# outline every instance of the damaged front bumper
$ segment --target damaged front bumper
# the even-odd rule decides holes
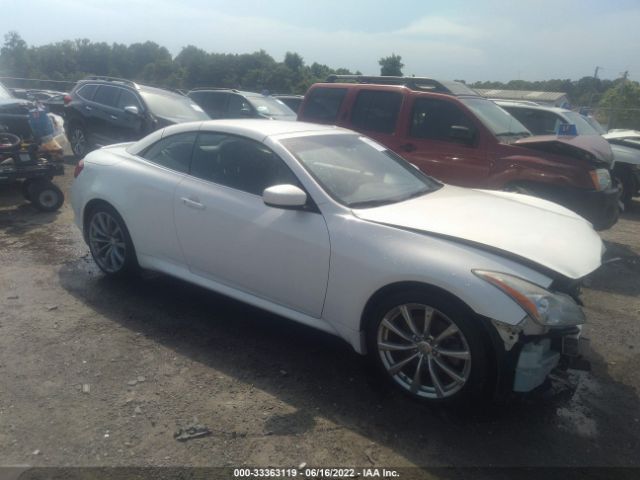
[[[547,335],[522,338],[515,370],[513,382],[513,391],[522,393],[531,391],[543,384],[550,373],[562,363],[567,364],[570,358],[574,358],[580,356],[580,344],[581,326],[552,330]],[[561,362],[565,358],[567,362]]]

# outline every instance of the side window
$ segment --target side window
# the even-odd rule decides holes
[[[189,169],[190,160],[197,134],[196,132],[188,132],[170,136],[160,140],[146,149],[140,156],[152,162],[170,169],[183,173],[187,173]]]
[[[535,135],[547,135],[556,133],[560,123],[563,123],[559,117],[556,114],[536,109],[531,109],[515,107],[506,109]]]
[[[352,113],[351,122],[355,126],[365,130],[384,133],[393,133],[402,101],[402,95],[397,92],[363,90],[359,92]]]
[[[135,95],[131,92],[127,90],[121,89],[117,107],[122,110],[126,107],[131,106],[135,106],[139,109],[141,108],[140,103]]]
[[[300,186],[295,176],[287,166],[278,156],[265,146],[255,141],[235,136],[210,132],[204,132],[199,135],[194,149],[191,174],[199,178],[257,195],[262,195],[264,190],[271,186],[282,184],[291,184]]]
[[[100,85],[97,90],[94,96],[93,101],[100,104],[113,107],[117,105],[118,94],[120,89],[112,86],[104,85]]]
[[[305,120],[313,120],[327,123],[331,123],[336,121],[343,101],[347,92],[347,88],[332,88],[321,87],[313,89],[310,93],[304,108],[303,116]]]
[[[462,127],[467,130],[471,139],[475,134],[475,127],[472,122],[460,108],[454,104],[448,101],[433,99],[420,98],[415,101],[412,114],[410,136],[417,138],[460,143],[462,139],[457,136],[461,129],[455,129],[451,127]],[[470,143],[467,141],[462,143]]]
[[[238,118],[252,116],[253,112],[253,108],[252,107],[247,100],[245,100],[242,96],[233,94],[229,96],[228,110],[228,114],[229,118]]]
[[[203,92],[192,92],[190,95],[191,99],[195,102],[212,118],[222,118],[226,116],[226,103],[229,95],[225,93]]]
[[[93,84],[89,84],[81,87],[80,88],[77,92],[78,95],[82,98],[86,100],[92,100],[94,94],[97,88],[97,85]]]

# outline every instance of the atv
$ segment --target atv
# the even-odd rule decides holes
[[[58,210],[64,202],[64,196],[59,187],[52,183],[53,176],[64,175],[64,168],[62,162],[54,155],[43,153],[37,143],[24,142],[17,135],[6,132],[0,132],[0,187],[22,180],[22,193],[26,200],[30,202],[39,210],[45,212],[52,212]]]

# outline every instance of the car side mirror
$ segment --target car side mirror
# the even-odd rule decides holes
[[[140,112],[139,111],[138,107],[136,106],[130,105],[132,106],[126,106],[124,109],[125,112],[135,116],[138,116]]]
[[[307,202],[307,195],[303,190],[296,186],[288,184],[282,184],[269,187],[264,190],[262,197],[265,204],[272,207],[288,209],[296,209],[304,207]]]
[[[474,136],[474,132],[469,128],[465,126],[459,125],[452,125],[450,129],[450,133],[449,135],[451,139],[459,141],[463,143],[469,144],[473,142]]]

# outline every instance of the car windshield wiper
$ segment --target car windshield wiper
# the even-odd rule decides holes
[[[403,196],[383,199],[367,200],[368,201],[354,202],[347,205],[351,208],[371,208],[388,204],[397,203],[413,198],[421,196],[432,191],[432,189],[422,189]]]
[[[527,131],[514,132],[508,131],[510,132],[505,132],[497,133],[496,136],[507,136],[511,137],[516,136],[527,136],[525,137],[531,136],[531,133]]]

